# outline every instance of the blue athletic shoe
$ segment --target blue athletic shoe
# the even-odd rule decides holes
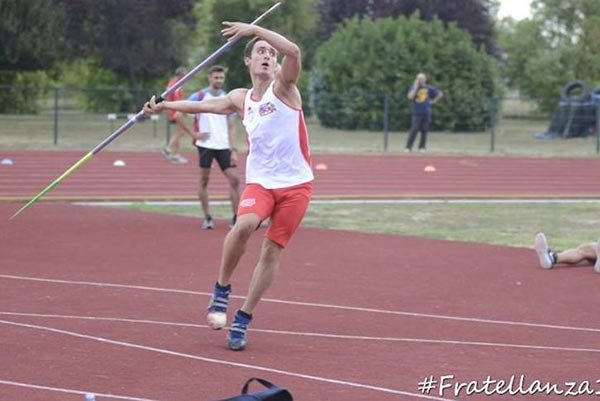
[[[247,328],[252,319],[252,315],[246,313],[240,310],[235,313],[233,324],[232,322],[227,339],[228,345],[230,349],[235,351],[239,351],[243,350],[246,346],[247,342],[246,337]]]
[[[229,296],[231,292],[231,285],[222,286],[217,283],[215,283],[213,294],[208,306],[206,317],[209,327],[214,330],[219,330],[225,327],[227,319],[227,311],[229,300]]]

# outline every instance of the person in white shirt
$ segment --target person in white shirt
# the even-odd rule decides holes
[[[248,135],[249,151],[246,163],[246,186],[240,200],[237,222],[225,238],[219,274],[206,315],[209,326],[214,329],[220,329],[226,325],[226,315],[231,288],[230,279],[245,251],[248,239],[266,218],[270,218],[270,224],[263,242],[260,258],[254,270],[247,296],[243,305],[235,314],[227,336],[228,345],[231,350],[243,350],[247,344],[247,328],[251,321],[254,309],[275,278],[281,254],[302,220],[311,198],[313,177],[308,142],[308,135],[302,111],[302,100],[297,84],[301,69],[301,51],[297,45],[278,33],[259,26],[237,22],[224,22],[223,35],[229,37],[255,36],[246,44],[244,61],[248,69],[252,83],[252,89],[241,88],[231,91],[224,97],[209,99],[200,102],[184,101],[156,103],[154,97],[144,105],[144,113],[151,114],[166,109],[189,113],[206,113],[229,114],[236,112],[241,116]],[[280,65],[278,61],[279,54],[283,56]]]
[[[212,162],[214,158],[230,184],[229,192],[233,214],[231,226],[235,224],[240,195],[240,181],[237,166],[238,157],[236,145],[236,131],[232,113],[228,115],[208,113],[196,113],[194,120],[193,131],[203,139],[195,139],[194,144],[198,150],[199,160],[199,165],[201,172],[199,186],[199,198],[204,214],[202,229],[214,229],[214,223],[210,211],[209,198],[207,188],[210,176]],[[226,68],[219,65],[214,65],[208,71],[209,86],[191,95],[187,100],[200,101],[216,98],[227,97],[227,92],[223,89],[226,75]]]

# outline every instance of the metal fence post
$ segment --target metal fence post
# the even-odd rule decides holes
[[[159,120],[159,116],[156,114],[152,114],[150,118],[152,122],[153,128],[153,137],[156,138],[157,136],[157,123]]]
[[[384,151],[386,152],[388,151],[389,133],[389,95],[385,93],[384,98],[384,110],[383,121]]]
[[[59,114],[58,110],[59,102],[59,87],[54,87],[54,134],[53,132],[54,140],[54,145],[58,145],[58,134],[59,136],[58,128],[58,124]]]
[[[493,97],[491,98],[490,99],[490,153],[494,153],[495,149],[495,127],[496,111],[496,107],[498,99],[499,98]]]
[[[168,147],[170,142],[171,136],[171,125],[169,120],[168,117],[165,119],[166,123],[166,146]]]
[[[596,155],[600,154],[600,99],[598,99],[596,103]]]

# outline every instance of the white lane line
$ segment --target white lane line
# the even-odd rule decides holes
[[[95,341],[103,343],[152,352],[172,356],[221,365],[239,368],[254,370],[325,383],[391,394],[408,396],[430,400],[453,401],[446,398],[437,397],[388,388],[317,376],[261,366],[216,359],[183,353],[175,351],[115,340],[109,338],[93,336],[77,332],[58,329],[46,326],[27,324],[4,320],[0,320],[0,324],[42,331]]]
[[[22,387],[41,390],[57,392],[71,394],[75,394],[84,395],[88,393],[92,393],[99,397],[132,401],[159,401],[157,400],[144,398],[140,398],[125,396],[116,395],[108,393],[98,393],[91,391],[85,391],[46,386],[28,383],[18,382],[7,380],[0,379],[0,385],[6,385]]]
[[[562,330],[600,333],[600,328],[594,328],[570,326],[551,324],[477,318],[455,316],[390,310],[351,306],[294,301],[265,298],[260,302],[266,302],[298,306],[332,309],[346,310],[350,311],[414,317],[475,323],[480,323],[524,327],[540,328]],[[142,290],[193,295],[211,296],[211,293],[194,291],[143,286],[108,283],[54,279],[0,274],[0,278],[9,279],[71,285],[84,285],[100,287]],[[232,296],[232,298],[245,299],[243,296]]]
[[[472,346],[476,346],[498,348],[509,348],[539,350],[566,352],[600,353],[600,349],[590,348],[563,347],[555,346],[501,343],[458,340],[397,337],[367,336],[309,332],[301,332],[293,331],[251,328],[252,332],[280,335],[288,335],[292,336],[364,341],[383,342],[400,342],[445,345]],[[158,325],[175,327],[208,329],[207,325],[188,323],[125,318],[101,317],[30,313],[22,313],[16,312],[0,311],[0,315],[8,316],[29,317],[52,319],[81,320],[102,321],[124,323]]]
[[[510,199],[500,198],[496,199],[490,198],[481,199],[473,198],[462,198],[460,199],[450,198],[448,199],[329,199],[319,199],[311,200],[310,204],[321,205],[343,205],[384,204],[382,205],[393,204],[572,204],[595,204],[600,203],[600,199],[570,198],[566,199],[524,198]],[[90,201],[88,202],[73,202],[74,205],[87,206],[97,206],[118,207],[129,206],[138,204],[162,206],[197,206],[199,201]],[[230,205],[230,201],[216,201],[210,203],[216,206],[226,206]]]

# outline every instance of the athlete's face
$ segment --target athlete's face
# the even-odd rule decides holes
[[[278,53],[276,49],[267,42],[263,40],[260,40],[255,43],[250,56],[245,58],[245,62],[249,69],[251,74],[267,74],[272,76],[275,74],[277,67],[277,59]]]
[[[209,75],[209,86],[213,89],[218,90],[223,88],[225,80],[225,72],[223,72],[215,71]]]

